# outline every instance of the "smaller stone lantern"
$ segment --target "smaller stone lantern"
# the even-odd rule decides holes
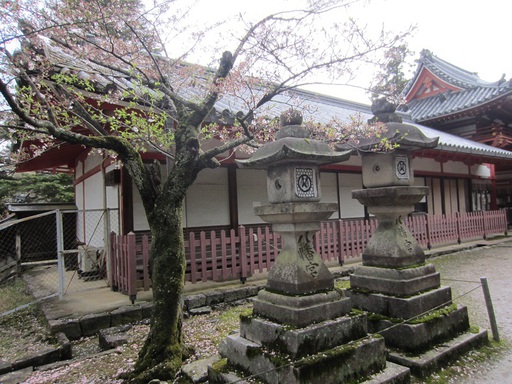
[[[363,183],[366,189],[352,191],[352,196],[367,207],[368,211],[376,216],[379,222],[363,253],[363,265],[356,268],[350,279],[351,288],[346,293],[353,299],[355,307],[379,315],[368,319],[368,331],[382,334],[388,347],[398,348],[389,354],[389,360],[406,366],[418,374],[426,373],[446,355],[457,355],[461,350],[480,343],[487,337],[484,331],[474,335],[467,331],[469,327],[467,307],[449,308],[452,299],[450,287],[441,286],[440,275],[432,264],[425,263],[425,254],[405,224],[404,219],[413,209],[414,204],[418,203],[428,192],[428,186],[413,186],[413,170],[411,164],[412,150],[437,147],[438,138],[427,138],[416,126],[399,123],[394,120],[385,123],[387,128],[387,139],[399,143],[399,149],[386,153],[377,153],[372,151],[382,138],[362,141],[357,147],[362,157]],[[419,317],[443,306],[446,313],[432,320],[410,324],[408,320]]]
[[[424,254],[409,230],[403,223],[403,218],[414,210],[413,206],[422,200],[428,192],[428,187],[422,186],[413,186],[412,151],[420,149],[433,148],[437,146],[438,138],[428,138],[417,128],[411,125],[393,122],[386,123],[387,131],[384,135],[391,142],[399,143],[398,149],[388,152],[374,152],[373,148],[377,146],[383,136],[361,141],[357,147],[362,157],[362,174],[363,184],[367,189],[353,191],[352,196],[367,207],[368,211],[379,219],[379,225],[374,234],[368,243],[363,256],[363,265],[370,265],[392,267],[400,267],[424,262]]]

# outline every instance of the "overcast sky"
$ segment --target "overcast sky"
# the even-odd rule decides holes
[[[369,1],[361,0],[351,7],[350,15],[359,19],[366,24],[380,27],[383,23],[387,30],[402,30],[411,25],[416,25],[417,29],[408,42],[409,47],[415,54],[410,60],[418,59],[421,49],[428,49],[440,58],[469,71],[476,72],[485,81],[498,81],[504,72],[507,79],[512,78],[512,60],[510,14],[512,3],[506,0],[374,0]],[[211,18],[221,19],[233,12],[243,12],[254,17],[262,17],[287,5],[294,5],[301,0],[197,0],[201,13]],[[368,95],[364,92],[349,88],[336,89],[322,88],[318,90],[355,101],[368,102]],[[372,75],[368,74],[359,80],[357,85],[368,85]]]

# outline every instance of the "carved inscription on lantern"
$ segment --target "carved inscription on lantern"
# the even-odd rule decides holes
[[[295,188],[295,192],[298,197],[308,198],[309,197],[317,197],[317,190],[316,186],[315,173],[312,168],[295,168],[295,178],[296,182]]]
[[[307,235],[305,236],[300,235],[298,242],[298,255],[306,261],[306,265],[305,270],[314,278],[318,276],[320,268],[320,263],[316,262],[314,258],[315,252],[312,247]]]

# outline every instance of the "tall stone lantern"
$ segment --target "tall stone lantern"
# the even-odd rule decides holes
[[[276,141],[265,144],[255,152],[250,159],[236,161],[240,167],[267,169],[267,191],[269,204],[255,207],[255,214],[267,222],[272,223],[273,230],[281,235],[283,242],[283,247],[268,275],[267,289],[262,291],[254,303],[254,311],[269,318],[299,326],[318,320],[331,313],[334,318],[347,311],[339,301],[332,301],[338,294],[333,288],[333,276],[313,248],[312,242],[314,234],[320,229],[320,222],[330,217],[337,209],[337,203],[321,203],[321,193],[319,165],[344,161],[349,158],[352,151],[335,152],[325,143],[311,139],[309,130],[302,125],[302,116],[296,111],[288,111],[281,115],[281,127],[276,136]],[[291,305],[291,295],[301,295],[293,300],[297,305]],[[302,305],[307,301],[315,305]]]
[[[398,150],[387,153],[378,153],[370,151],[381,138],[359,142],[358,148],[362,158],[362,176],[365,189],[353,191],[351,196],[367,207],[368,211],[376,216],[379,222],[363,253],[361,266],[356,268],[350,279],[351,288],[346,293],[353,299],[355,307],[379,315],[368,318],[368,331],[380,333],[385,338],[386,346],[397,348],[389,353],[388,360],[411,368],[412,372],[422,376],[444,362],[443,356],[457,356],[472,345],[482,343],[487,337],[485,331],[475,334],[468,332],[469,322],[466,306],[451,306],[452,301],[451,288],[440,284],[440,275],[432,264],[426,263],[424,253],[404,222],[406,215],[413,211],[413,206],[420,201],[428,191],[427,187],[413,185],[412,154],[414,150],[437,147],[438,138],[427,138],[417,127],[394,121],[386,123],[388,139],[399,143]],[[444,308],[442,315],[432,314],[426,317],[421,317],[438,308]],[[408,323],[414,317],[415,323]]]
[[[253,301],[253,313],[241,319],[239,334],[228,336],[221,344],[219,350],[223,359],[209,368],[209,382],[214,383],[226,383],[241,380],[244,375],[254,375],[259,380],[268,384],[281,383],[295,384],[304,383],[323,383],[330,384],[353,381],[376,375],[376,382],[388,382],[390,376],[396,378],[395,383],[407,383],[409,378],[409,369],[400,367],[387,368],[384,342],[382,338],[367,335],[365,315],[348,313],[352,310],[351,300],[335,289],[333,276],[313,248],[312,241],[314,235],[320,228],[320,221],[329,218],[337,209],[337,203],[321,203],[319,164],[345,161],[352,151],[334,152],[324,143],[311,139],[309,131],[301,125],[302,117],[297,112],[286,112],[281,117],[282,127],[276,137],[276,141],[264,145],[248,159],[238,161],[239,166],[267,169],[267,186],[269,205],[255,207],[255,213],[267,222],[272,223],[273,230],[281,235],[284,244],[269,273],[266,286]]]

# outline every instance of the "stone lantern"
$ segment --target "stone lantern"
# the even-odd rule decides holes
[[[268,205],[255,207],[255,214],[272,224],[273,230],[281,235],[284,244],[269,273],[266,286],[253,301],[253,314],[242,318],[239,335],[229,335],[219,347],[223,360],[209,368],[209,379],[211,383],[226,383],[240,380],[239,371],[252,375],[263,382],[271,384],[278,383],[298,384],[303,383],[337,383],[357,380],[374,375],[376,384],[395,376],[395,383],[409,382],[409,369],[395,366],[391,373],[386,367],[386,355],[383,338],[366,335],[366,316],[357,314],[349,314],[352,308],[351,300],[335,289],[332,275],[312,246],[312,238],[320,228],[320,221],[329,218],[337,209],[337,203],[320,203],[321,197],[319,165],[343,161],[350,157],[351,151],[334,152],[326,144],[310,138],[310,132],[302,125],[302,118],[297,112],[286,112],[281,117],[282,127],[276,137],[276,141],[265,144],[248,159],[237,161],[239,166],[267,169]]]
[[[428,187],[422,186],[413,186],[414,178],[412,164],[412,152],[419,149],[433,148],[437,146],[438,138],[428,138],[417,128],[411,125],[394,122],[386,123],[387,132],[384,134],[386,139],[399,144],[398,149],[388,152],[376,152],[372,150],[383,137],[361,141],[357,147],[362,158],[362,174],[363,184],[367,189],[353,191],[353,197],[367,207],[368,211],[379,219],[379,225],[374,234],[368,243],[363,256],[363,265],[369,265],[391,267],[400,267],[424,262],[424,253],[408,229],[403,222],[403,218],[414,210],[413,206],[422,200],[428,192]]]
[[[445,354],[456,356],[473,345],[481,343],[487,337],[484,331],[474,335],[468,331],[470,325],[466,306],[449,307],[452,299],[450,287],[440,285],[440,275],[432,264],[425,263],[425,254],[405,224],[404,219],[428,192],[428,187],[413,185],[412,152],[418,149],[433,148],[437,146],[438,138],[428,138],[415,126],[394,121],[386,123],[387,139],[399,143],[398,149],[387,153],[379,153],[372,151],[382,138],[378,138],[361,141],[357,147],[362,158],[362,176],[365,189],[352,191],[352,196],[367,208],[370,213],[376,216],[379,222],[363,253],[361,266],[356,268],[350,279],[351,288],[346,292],[354,301],[354,307],[379,315],[370,317],[368,321],[368,330],[383,335],[387,346],[397,348],[390,352],[388,360],[407,366],[416,374],[424,375],[437,366]],[[424,322],[421,316],[439,308],[445,308],[443,315],[426,317]],[[412,318],[417,320],[415,324],[407,323]],[[342,151],[345,146],[338,146]]]
[[[332,275],[312,246],[313,235],[320,229],[320,222],[329,218],[337,209],[337,203],[320,203],[321,195],[319,165],[344,161],[350,157],[351,151],[335,152],[325,143],[311,139],[309,130],[302,125],[302,116],[296,111],[288,111],[281,116],[281,128],[276,136],[276,141],[265,144],[255,152],[250,159],[236,161],[240,167],[267,169],[267,188],[269,205],[255,207],[255,214],[267,222],[272,223],[273,230],[281,235],[284,245],[269,273],[266,291],[259,296],[255,303],[255,311],[263,311],[265,315],[279,321],[302,325],[325,315],[317,310],[323,306],[328,306],[335,316],[347,310],[342,309],[339,302],[333,304],[331,299],[338,294],[334,290]],[[299,308],[283,303],[282,308],[276,310],[274,305],[268,306],[270,302],[274,303],[281,294],[287,297],[291,295],[319,295],[315,300],[316,304],[306,311],[304,305]],[[307,301],[304,297],[294,301]],[[341,307],[335,311],[332,306]],[[325,296],[326,291],[332,292]],[[308,311],[310,315],[304,316]]]

